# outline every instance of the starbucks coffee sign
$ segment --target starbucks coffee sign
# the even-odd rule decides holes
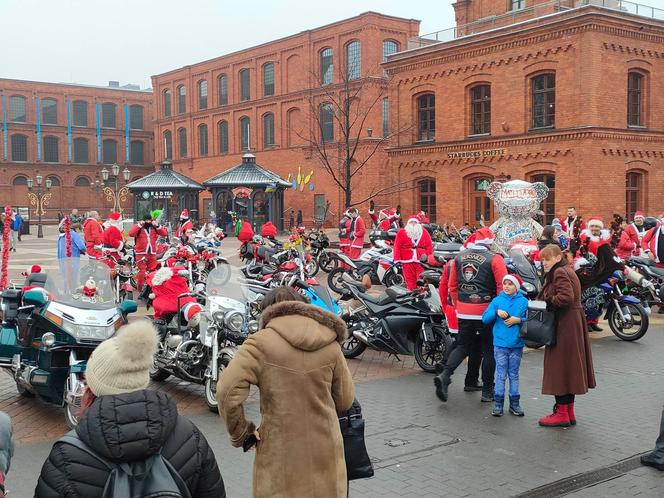
[[[478,158],[497,157],[506,155],[506,148],[500,148],[498,149],[493,149],[473,150],[465,151],[451,152],[447,154],[448,159],[463,159]]]

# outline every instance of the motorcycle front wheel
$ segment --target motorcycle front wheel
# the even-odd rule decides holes
[[[207,376],[205,383],[205,388],[204,388],[206,400],[207,405],[210,411],[214,413],[218,413],[218,402],[216,398],[216,390],[218,379],[217,381],[213,381],[211,376]],[[229,365],[230,359],[228,356],[223,356],[219,363],[218,380],[222,374],[224,369]]]
[[[80,408],[73,406],[69,403],[65,402],[64,409],[65,420],[67,425],[70,429],[74,429],[78,423],[78,419],[75,413]]]
[[[162,382],[166,380],[170,375],[166,370],[161,369],[156,365],[156,361],[153,360],[153,363],[149,370],[149,376],[151,380],[158,382]]]
[[[405,280],[402,274],[395,270],[395,267],[390,268],[385,276],[384,282],[385,286],[389,287],[396,286],[400,286],[405,287]]]
[[[329,273],[333,270],[338,267],[338,259],[331,256],[329,252],[324,250],[319,253],[318,258],[318,262],[320,267],[324,272]]]
[[[609,326],[612,332],[619,338],[624,341],[634,341],[639,339],[645,335],[649,326],[649,317],[644,307],[640,304],[627,303],[626,305],[631,315],[631,322],[625,323],[622,316],[622,311],[618,308],[614,307],[608,317]]]
[[[314,258],[311,258],[310,260],[305,263],[305,272],[308,277],[313,278],[318,272],[320,268],[320,266],[318,260]]]
[[[342,294],[344,287],[342,284],[343,280],[342,279],[344,274],[348,274],[354,279],[359,281],[353,273],[352,271],[346,268],[342,268],[338,267],[331,271],[328,275],[327,282],[328,280],[328,286],[330,289],[338,294]]]
[[[345,358],[354,358],[362,354],[365,350],[367,346],[362,342],[351,334],[345,341],[341,343],[341,349],[343,354]]]
[[[435,366],[439,363],[443,363],[446,361],[452,346],[452,340],[449,335],[433,329],[437,336],[437,340],[433,342],[425,342],[421,333],[418,333],[414,346],[414,352],[415,360],[422,370],[428,373],[435,373]]]

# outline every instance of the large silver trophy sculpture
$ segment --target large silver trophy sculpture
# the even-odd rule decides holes
[[[549,189],[543,182],[532,183],[521,180],[512,180],[504,183],[498,182],[492,182],[487,189],[487,196],[494,201],[495,207],[500,216],[490,227],[495,236],[495,243],[496,247],[506,253],[512,242],[537,239],[541,235],[542,226],[532,218],[539,212],[541,202],[548,197]]]

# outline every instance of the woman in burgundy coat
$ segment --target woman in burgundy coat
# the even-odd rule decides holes
[[[581,284],[573,268],[568,263],[559,246],[550,244],[540,251],[540,258],[547,276],[539,298],[547,302],[547,307],[556,312],[556,345],[546,347],[544,357],[544,368],[542,388],[542,394],[554,395],[556,400],[553,413],[539,420],[540,425],[550,427],[576,425],[574,406],[575,395],[585,394],[588,390],[596,386],[590,346],[584,312],[581,302]]]

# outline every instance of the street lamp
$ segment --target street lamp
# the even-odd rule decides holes
[[[46,191],[42,190],[43,177],[40,174],[35,176],[37,188],[36,192],[32,191],[34,184],[32,178],[28,178],[27,182],[28,190],[28,198],[32,206],[35,206],[35,213],[38,217],[38,238],[43,238],[42,216],[45,214],[44,206],[48,205],[52,194],[50,190],[52,186],[52,180],[47,177],[45,184]]]
[[[122,204],[126,199],[129,191],[126,185],[120,188],[120,167],[116,164],[112,164],[110,173],[105,166],[101,171],[102,183],[95,182],[94,188],[99,188],[100,186],[102,191],[106,196],[106,200],[113,202],[113,210],[121,214],[122,214]],[[125,184],[129,182],[131,172],[126,166],[122,173]],[[112,182],[106,183],[112,178]]]

